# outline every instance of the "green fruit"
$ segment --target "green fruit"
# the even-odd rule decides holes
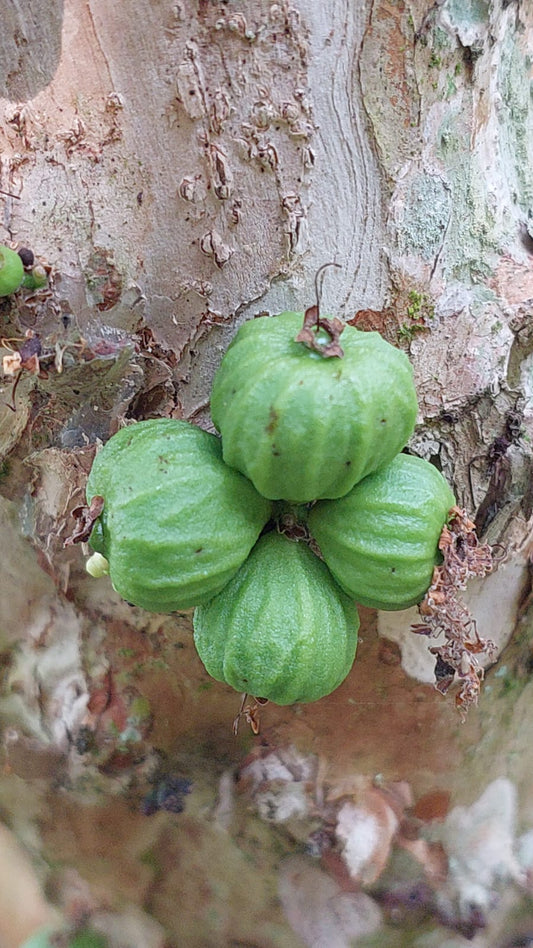
[[[340,338],[344,356],[327,358],[295,339],[303,324],[303,314],[287,312],[275,317],[261,317],[243,324],[228,349],[215,376],[211,397],[212,420],[222,436],[224,461],[249,477],[263,497],[299,502],[343,496],[365,476],[389,461],[404,447],[413,430],[418,409],[411,365],[405,353],[388,344],[377,332],[363,332],[346,325]]]
[[[6,296],[15,292],[20,286],[24,278],[24,269],[22,261],[18,253],[3,245],[0,245],[0,296]]]
[[[32,268],[31,272],[26,272],[22,282],[22,286],[27,289],[33,290],[42,288],[47,285],[48,281],[47,275],[45,269],[41,265],[37,265]]]
[[[71,936],[66,943],[69,948],[107,948],[108,942],[106,938],[90,929],[84,929]],[[19,948],[52,948],[56,943],[54,936],[58,934],[57,930],[47,927],[35,933],[22,944]],[[64,939],[60,943],[64,945]]]
[[[401,610],[419,602],[424,596],[431,582],[434,567],[439,561],[438,541],[449,512],[455,501],[452,491],[439,471],[425,460],[401,453],[384,468],[364,479],[341,499],[318,502],[309,515],[308,525],[332,574],[347,594],[363,605],[384,610]]]
[[[323,562],[313,554],[305,543],[292,541],[277,532],[270,532],[260,538],[249,557],[234,578],[218,596],[194,611],[194,634],[196,647],[208,673],[217,680],[225,682],[238,691],[268,699],[280,705],[314,701],[332,692],[346,677],[354,661],[359,621],[356,607],[336,585]]]
[[[79,932],[73,936],[69,944],[69,948],[107,948],[109,942],[104,937],[91,930],[87,929]]]
[[[110,578],[115,589],[127,601],[151,611],[164,613],[187,608],[205,601],[220,591],[242,565],[270,515],[271,506],[244,477],[227,467],[222,460],[220,442],[217,437],[184,421],[168,419],[142,421],[122,429],[110,439],[96,456],[87,483],[87,501],[98,495],[104,498],[103,514],[96,522],[90,538],[90,545],[108,560]]]

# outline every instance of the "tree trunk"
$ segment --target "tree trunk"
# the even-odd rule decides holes
[[[21,868],[7,877],[35,909],[15,912],[11,890],[0,918],[0,948],[14,948],[40,924],[60,918],[105,932],[111,946],[300,945],[463,945],[494,945],[526,934],[532,851],[530,579],[533,409],[531,302],[533,298],[533,121],[530,95],[533,11],[519,0],[363,0],[218,2],[24,0],[8,4],[0,42],[0,242],[31,248],[48,272],[48,289],[19,292],[0,303],[5,367],[0,405],[2,689],[4,767],[0,803]],[[462,724],[453,697],[435,690],[435,659],[427,639],[410,631],[418,610],[379,614],[364,608],[358,657],[350,676],[336,692],[313,705],[262,708],[260,736],[232,728],[240,696],[208,678],[192,646],[191,615],[151,615],[122,601],[106,581],[86,576],[84,549],[68,545],[95,450],[125,422],[170,415],[210,429],[209,396],[213,374],[238,325],[260,312],[303,311],[316,302],[316,272],[332,261],[322,285],[321,309],[377,331],[410,354],[421,412],[408,450],[438,465],[493,553],[496,568],[464,593],[481,635],[496,642],[477,704]],[[28,337],[40,339],[39,364],[24,357]]]

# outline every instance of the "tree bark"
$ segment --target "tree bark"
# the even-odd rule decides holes
[[[518,0],[376,0],[365,2],[164,0],[21,2],[9,4],[0,38],[0,241],[31,248],[49,272],[49,288],[0,301],[4,355],[21,348],[29,333],[40,337],[40,371],[3,376],[0,408],[2,689],[5,776],[0,783],[1,809],[61,912],[74,922],[74,902],[118,947],[121,925],[132,945],[258,943],[272,945],[345,944],[376,931],[380,945],[398,944],[391,921],[399,911],[404,931],[441,945],[449,927],[467,938],[487,924],[489,944],[499,943],[511,905],[518,918],[529,890],[531,818],[530,767],[530,573],[533,409],[531,303],[533,296],[533,123],[530,93],[533,11]],[[193,650],[190,615],[152,616],[121,601],[107,582],[87,578],[81,548],[65,547],[96,447],[127,421],[160,416],[182,417],[211,430],[209,395],[213,374],[238,325],[258,313],[305,309],[314,303],[316,270],[330,261],[320,306],[408,351],[414,370],[421,412],[408,449],[438,465],[494,552],[498,567],[464,594],[482,634],[499,647],[475,707],[462,726],[450,698],[435,692],[435,662],[426,640],[410,632],[418,613],[378,614],[362,609],[362,640],[353,672],[337,692],[313,706],[263,709],[261,737],[231,734],[239,696],[208,680]],[[363,863],[356,829],[374,821],[380,839]],[[321,852],[321,866],[290,854],[301,841]],[[416,913],[408,912],[401,859],[408,860],[409,893],[419,893]],[[0,934],[8,948],[23,936],[8,921]],[[507,895],[501,912],[489,910],[502,887]],[[267,923],[273,885],[280,895]]]

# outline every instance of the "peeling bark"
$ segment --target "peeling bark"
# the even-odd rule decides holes
[[[303,783],[294,794],[320,826],[290,824],[291,843],[330,838],[336,786],[378,773],[408,781],[415,799],[442,792],[469,806],[504,772],[515,787],[526,829],[533,817],[529,790],[530,606],[533,410],[531,304],[533,297],[533,118],[530,94],[533,14],[526,4],[467,0],[373,0],[372,4],[252,1],[245,5],[206,0],[68,3],[9,4],[0,38],[0,241],[31,248],[49,273],[49,288],[0,300],[2,351],[18,370],[0,383],[2,688],[0,698],[5,770],[0,799],[6,821],[42,860],[64,861],[78,874],[83,906],[119,944],[115,926],[126,902],[131,944],[163,944],[163,927],[189,944],[252,939],[289,948],[300,943],[281,912],[267,925],[263,889],[249,877],[250,856],[260,879],[277,876],[281,836],[232,798],[227,769],[240,769],[249,738],[231,734],[239,697],[208,682],[192,648],[190,616],[153,617],[120,601],[107,582],[86,577],[81,549],[66,546],[94,452],[124,421],[161,416],[188,418],[208,428],[211,378],[238,324],[258,313],[313,307],[315,273],[331,261],[319,312],[377,330],[410,353],[421,409],[409,450],[439,465],[485,541],[497,546],[499,569],[468,592],[481,636],[495,640],[502,657],[486,677],[479,704],[462,730],[445,701],[429,687],[428,644],[410,633],[413,614],[363,616],[364,635],[354,672],[336,694],[305,710],[262,708],[262,738],[274,749],[291,744],[316,754],[320,773],[315,797]],[[280,871],[285,913],[302,938],[315,937],[301,918],[301,892],[314,885],[341,901],[346,879],[335,855],[321,856],[335,884],[291,861]],[[472,935],[482,917],[466,912],[460,879],[442,882],[442,900],[423,897],[423,910],[443,942],[445,926]],[[182,833],[169,808],[143,816],[143,800],[190,779]],[[359,922],[357,898],[347,900],[345,933],[387,924],[387,898],[363,905],[372,923]],[[120,858],[132,863],[131,878],[121,878],[110,855],[99,886],[92,863],[116,824]],[[211,860],[224,876],[229,852],[229,889],[252,907],[248,918],[209,890]],[[179,861],[182,850],[192,862],[203,896],[177,921],[174,894],[183,886],[194,901],[195,879]],[[410,851],[432,892],[441,891],[428,866],[442,863],[419,839]],[[480,912],[497,942],[500,922],[489,911],[497,867],[480,896]],[[521,898],[531,890],[525,842],[521,876],[508,852],[505,864]],[[217,812],[218,779],[224,788],[225,844],[204,812]],[[58,869],[55,901],[68,916],[72,885]],[[405,823],[380,842],[408,850]],[[221,916],[196,932],[198,913],[212,904]],[[28,331],[39,344],[37,364],[25,365]],[[265,850],[261,858],[253,855],[254,832]],[[345,792],[345,813],[351,813],[354,793]]]

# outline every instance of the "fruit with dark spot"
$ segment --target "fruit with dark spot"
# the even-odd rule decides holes
[[[322,337],[325,344],[323,353],[295,339],[303,323],[303,313],[286,312],[276,317],[260,317],[243,324],[229,347],[214,378],[211,400],[211,416],[222,437],[224,461],[247,476],[265,498],[302,502],[343,496],[362,478],[390,461],[405,445],[414,428],[418,408],[412,369],[406,354],[386,342],[377,332],[362,332],[347,324],[341,332],[341,357],[324,358],[328,337],[326,329],[318,328],[315,341],[319,350]]]

